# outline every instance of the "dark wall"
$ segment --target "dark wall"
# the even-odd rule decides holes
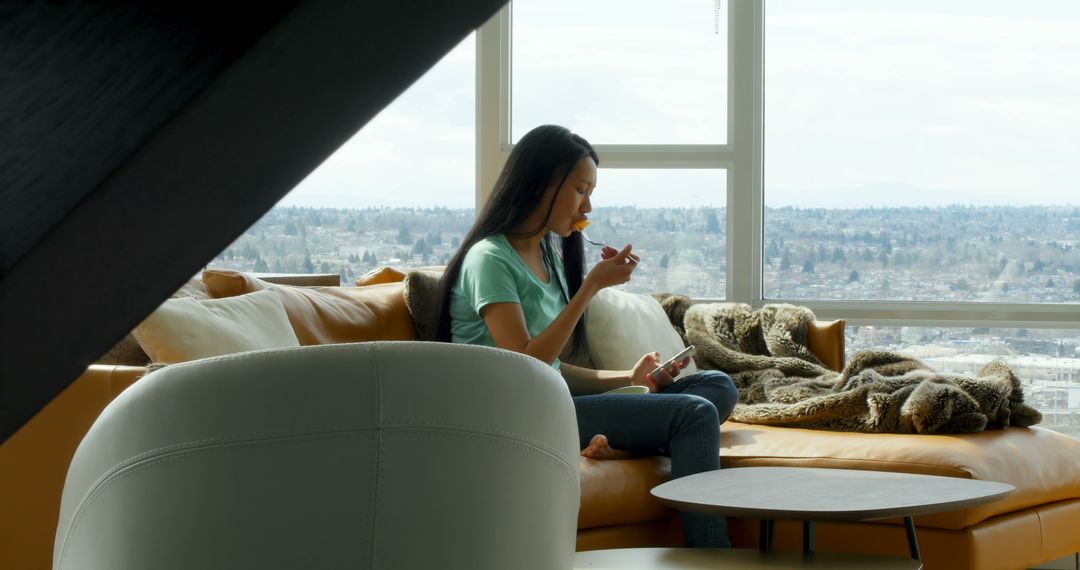
[[[148,2],[27,2],[0,6],[0,359],[0,434],[4,440],[198,269],[230,243],[354,133],[503,4],[504,0],[457,2],[422,0],[266,2],[224,10],[221,3]]]
[[[296,3],[291,1],[268,2],[257,10],[229,12],[169,3],[31,3],[0,18],[0,52],[4,73],[0,94],[0,132],[4,133],[0,175],[5,223],[0,228],[0,276],[5,274],[94,187],[119,167],[149,136],[204,89],[226,67]]]

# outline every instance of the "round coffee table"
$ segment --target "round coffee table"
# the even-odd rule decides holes
[[[888,472],[816,468],[774,467],[746,467],[705,472],[670,481],[654,488],[652,494],[673,508],[705,513],[761,519],[760,550],[771,550],[774,519],[803,521],[803,550],[808,553],[814,550],[814,521],[853,521],[903,517],[912,559],[921,560],[912,516],[955,510],[993,501],[1010,493],[1016,488],[1004,483],[947,477]]]
[[[827,553],[804,554],[800,553],[735,549],[645,548],[631,548],[577,552],[574,559],[574,570],[628,570],[635,569],[666,570],[693,570],[722,568],[726,570],[827,568],[833,570],[863,570],[870,567],[879,570],[917,570],[923,567],[919,561],[895,557],[851,554]]]

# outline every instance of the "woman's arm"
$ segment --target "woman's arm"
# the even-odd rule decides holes
[[[571,393],[575,395],[583,395],[600,393],[617,388],[631,385],[632,371],[597,370],[576,366],[563,362],[560,366],[560,370],[569,387]]]
[[[616,371],[612,370],[595,370],[562,363],[560,369],[573,395],[583,395],[600,393],[616,388],[633,385],[647,386],[651,392],[657,392],[675,381],[675,376],[689,364],[690,358],[685,358],[681,362],[673,363],[670,368],[661,369],[658,377],[654,378],[652,372],[660,363],[658,351],[644,354],[631,370]]]
[[[582,298],[580,289],[578,294],[549,326],[536,337],[530,339],[521,307],[516,303],[491,303],[482,310],[484,320],[498,347],[529,355],[551,364],[565,345],[584,309],[576,306],[574,302]],[[689,363],[689,357],[678,363],[673,364],[669,370],[661,370],[659,379],[650,374],[660,363],[660,355],[656,351],[644,354],[632,370],[597,370],[561,363],[560,368],[572,394],[577,395],[601,393],[615,388],[633,385],[647,386],[651,392],[656,392],[674,381],[674,376]],[[556,349],[545,343],[562,338]],[[542,350],[554,350],[550,353],[536,353]]]
[[[481,315],[497,347],[529,355],[550,364],[557,358],[567,343],[590,300],[595,294],[595,290],[587,290],[588,282],[586,281],[572,299],[547,328],[535,337],[530,337],[522,309],[518,303],[505,302],[486,305],[481,311]]]
[[[627,282],[635,266],[626,260],[632,248],[628,245],[616,255],[598,263],[586,277],[581,286],[555,319],[538,336],[530,337],[521,306],[517,303],[504,302],[488,304],[481,309],[481,316],[496,345],[501,348],[529,355],[550,364],[557,358],[568,342],[578,321],[582,316],[593,296],[602,288]]]

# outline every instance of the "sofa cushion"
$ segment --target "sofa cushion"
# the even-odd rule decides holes
[[[418,340],[427,341],[436,341],[439,314],[438,298],[439,286],[442,273],[429,270],[415,270],[408,273],[404,281],[404,294],[406,306],[416,328]]]
[[[104,355],[97,360],[97,364],[104,364],[134,366],[144,366],[150,362],[150,358],[138,343],[133,334],[129,332]],[[198,300],[209,298],[204,285],[200,279],[192,278],[169,297],[176,298],[188,297]]]
[[[175,363],[232,353],[262,349],[300,346],[280,299],[270,291],[261,291],[250,294],[226,299],[211,299],[199,301],[189,298],[168,299],[132,332],[140,345],[155,363]]]
[[[674,329],[659,302],[651,296],[636,294],[612,288],[605,288],[598,292],[590,302],[586,316],[586,336],[592,360],[599,369],[622,370],[632,369],[644,353],[658,350],[662,361],[674,356],[685,347],[679,335]],[[692,358],[689,364],[682,372],[683,376],[696,372],[697,368]]]
[[[996,515],[1062,500],[1080,498],[1080,441],[1044,428],[1010,428],[969,434],[945,435],[881,434],[838,432],[744,424],[729,421],[722,425],[721,460],[723,468],[762,466],[821,467],[901,472],[969,478],[1008,483],[1017,487],[1013,493],[997,501],[968,509],[916,518],[921,525],[953,529],[964,528]]]
[[[391,283],[358,287],[302,287],[270,284],[244,273],[226,270],[205,270],[203,276],[209,295],[214,298],[227,297],[269,288],[281,298],[291,324],[301,345],[357,342],[379,340],[415,340],[416,333],[404,302],[402,283]]]

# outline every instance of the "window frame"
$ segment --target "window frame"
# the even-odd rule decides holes
[[[727,0],[728,63],[727,145],[595,145],[604,168],[676,168],[725,169],[727,181],[726,301],[746,303],[756,307],[769,303],[792,303],[810,308],[819,319],[845,319],[853,325],[1035,328],[1080,329],[1080,303],[1003,303],[900,301],[828,301],[807,299],[763,298],[764,193],[763,188],[763,102],[764,4],[764,0]],[[512,1],[477,30],[476,65],[476,205],[479,212],[513,146],[510,140],[511,32]]]

